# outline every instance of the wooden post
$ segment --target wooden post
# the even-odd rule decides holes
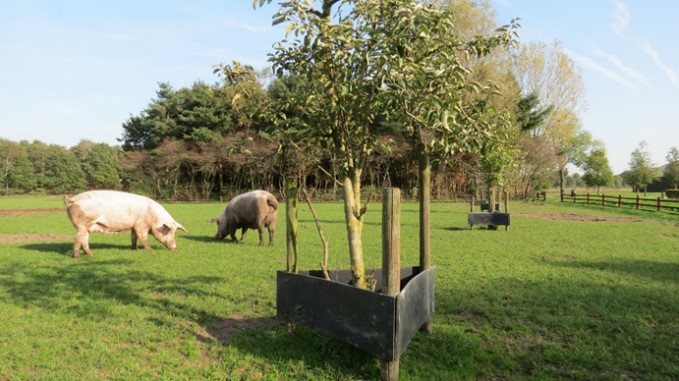
[[[419,167],[420,203],[420,271],[426,270],[431,266],[430,249],[430,208],[431,186],[431,166],[428,153],[426,148],[422,147],[420,150]],[[422,325],[422,331],[430,333],[432,329],[432,323],[430,319]]]
[[[509,195],[507,191],[505,191],[504,194],[504,212],[507,213],[508,213]],[[546,201],[546,198],[545,199]]]
[[[471,196],[470,207],[470,212],[471,214],[474,210],[475,196],[473,195]]]
[[[636,209],[639,209],[640,207],[640,198],[638,193],[636,196]]]
[[[382,276],[383,294],[390,296],[396,296],[400,291],[400,192],[398,188],[388,188],[383,191],[382,239],[382,249],[383,253],[382,262]],[[396,381],[399,377],[399,371],[400,359],[396,359],[392,361],[382,360],[380,373],[382,381]]]
[[[297,273],[297,240],[296,242],[298,224],[297,217],[297,209],[299,194],[295,179],[289,178],[286,181],[286,187],[285,191],[286,199],[286,238],[287,260],[287,272]]]
[[[620,208],[622,205],[622,197],[620,194],[618,197],[618,207]]]
[[[602,206],[606,206],[605,195],[606,194],[602,193]]]
[[[661,197],[658,197],[657,200],[657,211],[661,211],[662,210],[661,201]]]

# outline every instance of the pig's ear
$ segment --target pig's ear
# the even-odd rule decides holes
[[[161,234],[166,235],[170,232],[172,231],[172,227],[167,224],[161,224],[157,229]]]
[[[180,230],[181,230],[188,233],[188,230],[181,225],[182,224],[177,223],[177,229]]]
[[[219,220],[215,217],[216,218],[211,218],[211,219],[207,221],[210,223],[217,223],[218,221]]]

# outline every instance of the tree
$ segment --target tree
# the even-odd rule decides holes
[[[650,157],[650,154],[647,150],[647,144],[645,141],[641,141],[636,149],[631,153],[631,159],[629,164],[630,168],[624,175],[626,182],[634,187],[637,193],[639,193],[641,187],[644,187],[644,194],[646,194],[646,186],[653,181],[656,176]]]
[[[539,129],[544,123],[549,115],[553,110],[553,106],[547,106],[545,107],[540,105],[540,100],[536,93],[531,93],[520,99],[517,105],[517,111],[516,116],[517,122],[522,132],[528,132]]]
[[[378,111],[379,84],[374,79],[378,68],[375,64],[381,51],[371,36],[374,31],[372,25],[382,25],[376,14],[367,12],[371,7],[364,2],[340,2],[340,7],[353,5],[339,23],[333,23],[330,16],[335,0],[323,0],[320,10],[310,8],[307,1],[294,0],[280,5],[280,9],[274,18],[274,23],[289,22],[288,31],[304,38],[277,44],[275,51],[270,57],[275,73],[280,76],[290,73],[304,74],[313,85],[310,90],[307,112],[316,123],[308,125],[310,136],[322,144],[331,144],[340,163],[340,181],[343,187],[345,218],[354,283],[361,288],[367,288],[361,236],[366,208],[361,199],[361,177],[375,141],[371,133]],[[264,2],[255,0],[255,4]]]
[[[105,143],[97,143],[87,140],[81,140],[77,145],[71,148],[71,150],[79,160],[87,178],[88,188],[93,189],[119,189],[121,185],[121,179],[119,173],[119,151],[117,147],[112,147]]]
[[[453,35],[451,13],[434,6],[424,6],[418,2],[405,0],[373,1],[349,1],[323,0],[320,9],[311,8],[308,1],[295,0],[281,3],[279,12],[274,17],[274,23],[288,22],[288,31],[297,39],[278,44],[270,59],[278,76],[294,73],[305,75],[312,85],[306,111],[314,121],[311,133],[321,144],[330,143],[339,162],[351,264],[355,285],[365,288],[366,280],[362,249],[363,217],[367,209],[361,199],[361,177],[384,125],[379,123],[386,110],[400,112],[395,117],[403,128],[400,133],[408,137],[419,153],[421,183],[428,188],[419,190],[428,198],[430,166],[429,155],[432,151],[449,153],[472,146],[488,134],[485,124],[468,116],[460,100],[460,91],[471,87],[467,78],[468,69],[460,63],[458,55],[473,54],[481,56],[509,39],[510,34],[503,30],[495,36],[478,38],[464,44]],[[336,23],[330,16],[335,4],[341,17]],[[261,5],[268,0],[255,0],[254,5]]]
[[[668,183],[676,190],[679,183],[679,149],[676,147],[672,147],[668,153],[666,157],[667,163],[664,169],[664,176]]]
[[[601,148],[597,148],[592,150],[585,160],[583,166],[584,172],[583,179],[588,186],[596,186],[598,195],[600,187],[611,184],[613,180],[613,173],[611,169],[607,158],[605,149]]]
[[[35,139],[32,143],[24,142],[20,144],[25,145],[28,155],[29,160],[32,165],[36,180],[36,188],[39,190],[44,190],[45,172],[48,158],[51,150],[48,145]]]
[[[127,151],[134,149],[153,149],[159,146],[165,139],[184,140],[189,143],[195,143],[213,140],[216,136],[222,136],[231,132],[237,123],[249,126],[249,121],[245,120],[250,111],[246,113],[240,112],[241,102],[225,89],[219,86],[196,82],[189,88],[174,89],[167,83],[161,83],[157,92],[157,97],[139,115],[130,117],[123,125],[122,148]],[[254,105],[248,103],[250,110],[255,110]],[[259,91],[263,93],[260,85]]]
[[[555,155],[551,144],[542,137],[531,137],[524,134],[519,140],[520,150],[517,163],[518,171],[515,182],[519,188],[516,193],[522,193],[526,196],[533,190],[541,190],[551,185],[550,180],[554,172]]]
[[[69,192],[84,191],[87,185],[86,177],[77,158],[74,153],[61,146],[55,145],[49,145],[49,154],[46,160],[44,186],[54,194],[64,194]]]
[[[32,191],[36,185],[36,181],[32,165],[31,164],[25,146],[5,139],[0,139],[0,168],[2,168],[0,175],[3,191],[6,195],[10,193],[10,190],[25,193]]]
[[[429,202],[431,194],[431,155],[450,156],[460,151],[477,152],[490,141],[498,148],[506,143],[507,123],[506,115],[498,111],[489,96],[492,83],[476,84],[471,78],[470,62],[472,57],[479,59],[486,56],[497,47],[511,45],[516,25],[500,27],[492,35],[478,35],[467,41],[460,39],[455,32],[456,13],[449,8],[426,7],[414,2],[403,2],[403,6],[384,10],[377,6],[378,10],[391,16],[384,21],[384,33],[380,35],[382,41],[378,44],[385,52],[379,65],[389,69],[379,73],[376,79],[386,87],[388,108],[402,124],[401,134],[414,146],[418,160],[420,207],[420,262],[426,268],[429,264]],[[483,66],[477,60],[478,78],[491,77],[492,70],[482,71]],[[501,160],[493,160],[496,167]],[[496,173],[501,178],[504,173]]]
[[[577,165],[578,161],[590,147],[591,139],[588,133],[582,132],[578,112],[585,110],[584,97],[584,85],[574,63],[568,56],[559,42],[555,42],[550,45],[535,42],[521,47],[514,62],[514,70],[525,95],[536,94],[539,98],[544,109],[551,109],[544,122],[538,127],[531,130],[532,136],[544,136],[553,146],[556,160],[555,165],[559,175],[560,190],[563,194],[567,166],[569,163]]]

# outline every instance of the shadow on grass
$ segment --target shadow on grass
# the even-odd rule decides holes
[[[434,228],[438,230],[451,231],[470,231],[471,229],[467,226],[465,227],[452,227],[436,228]]]
[[[100,320],[108,317],[112,306],[129,304],[158,311],[160,317],[169,313],[199,323],[216,320],[218,317],[185,304],[172,301],[162,295],[173,294],[200,297],[214,297],[210,284],[222,281],[221,277],[208,277],[198,276],[183,278],[180,283],[175,279],[166,278],[147,271],[130,268],[132,261],[124,259],[98,260],[76,261],[68,264],[68,271],[62,271],[58,268],[15,263],[3,266],[0,270],[3,273],[20,275],[15,277],[0,277],[0,288],[6,290],[7,300],[20,306],[32,306],[48,311],[72,314],[78,317]]]
[[[66,256],[72,256],[73,243],[60,243],[33,243],[21,245],[20,247],[28,250],[43,253],[51,253]]]
[[[379,360],[369,353],[338,340],[320,334],[301,326],[291,326],[278,322],[272,318],[264,323],[271,323],[271,327],[264,327],[248,329],[229,338],[228,345],[233,346],[275,365],[279,369],[287,369],[301,366],[308,376],[309,369],[313,372],[322,372],[322,379],[327,379],[328,374],[333,374],[332,379],[358,380],[371,379],[379,379]],[[245,324],[261,324],[262,320],[254,319]],[[294,379],[294,373],[289,379]]]
[[[671,263],[657,262],[645,260],[621,260],[616,262],[606,261],[555,261],[550,263],[555,266],[579,269],[589,269],[619,273],[625,273],[633,276],[645,278],[649,280],[668,282],[679,283],[679,263]]]
[[[208,243],[216,243],[223,242],[218,240],[214,237],[214,234],[210,235],[194,236],[186,235],[181,238],[184,239],[197,242]]]
[[[566,277],[554,276],[529,279],[502,277],[484,282],[482,286],[463,282],[438,286],[434,331],[430,336],[418,336],[407,352],[431,366],[463,370],[471,367],[476,373],[461,378],[482,379],[619,379],[621,374],[630,379],[679,379],[679,368],[674,357],[679,349],[677,318],[679,314],[679,294],[674,291],[676,284],[647,286],[648,280],[677,281],[677,264],[670,265],[648,261],[621,261],[600,263],[558,262],[544,265],[576,269]],[[441,350],[446,345],[439,338],[439,331],[460,330],[458,340],[478,343],[475,348]],[[625,277],[592,274],[592,269],[627,273],[643,278],[629,283]],[[437,358],[431,363],[428,358]]]
[[[73,243],[33,243],[21,245],[20,247],[28,250],[46,253],[53,253],[61,255],[72,256]],[[97,250],[109,249],[126,250],[132,251],[130,245],[119,245],[103,243],[96,243],[94,244],[90,243],[90,247],[95,256]],[[81,251],[81,257],[86,257],[86,255]]]
[[[286,325],[270,317],[219,316],[210,308],[190,301],[197,298],[237,303],[248,296],[237,292],[233,295],[223,291],[214,291],[226,278],[213,276],[196,276],[168,277],[146,270],[137,269],[135,261],[122,258],[110,259],[98,259],[95,252],[94,260],[69,262],[67,268],[19,263],[0,264],[0,274],[14,274],[14,276],[0,276],[0,286],[6,303],[63,317],[108,322],[127,305],[140,308],[129,311],[139,318],[175,331],[178,337],[188,332],[204,343],[223,346],[235,346],[243,351],[263,359],[281,369],[288,369],[287,363],[294,363],[316,372],[334,372],[343,375],[343,379],[376,379],[378,370],[374,357],[356,348],[301,327],[289,333]],[[71,249],[71,245],[59,244],[41,244],[31,249],[50,251]]]

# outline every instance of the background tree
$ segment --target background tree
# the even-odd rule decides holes
[[[79,160],[88,182],[88,188],[93,189],[119,189],[121,185],[121,180],[119,172],[119,151],[117,147],[112,147],[105,143],[97,143],[87,140],[81,140],[77,145],[71,148],[71,150]]]
[[[121,140],[123,149],[127,151],[135,149],[153,149],[159,146],[165,139],[185,140],[191,143],[211,140],[215,137],[229,133],[233,128],[234,121],[230,112],[233,106],[229,102],[234,100],[225,98],[227,94],[218,85],[207,85],[201,82],[196,82],[189,88],[182,88],[176,91],[167,83],[160,83],[156,98],[139,115],[130,117],[123,125],[123,136]]]
[[[49,154],[46,161],[44,182],[45,188],[49,189],[55,194],[60,194],[73,193],[85,190],[87,185],[86,177],[77,158],[73,152],[63,147],[56,145],[49,145]]]
[[[543,190],[551,185],[551,178],[554,173],[554,164],[555,160],[553,148],[545,139],[538,137],[533,137],[523,134],[519,139],[518,143],[520,147],[520,151],[517,155],[517,163],[515,172],[512,174],[514,178],[512,182],[515,187],[514,194],[523,194],[525,198],[535,190]]]
[[[2,169],[0,173],[0,180],[2,180],[3,189],[3,193],[7,195],[13,192],[24,193],[31,191],[36,187],[36,181],[31,163],[25,146],[5,139],[0,139],[0,165]]]
[[[577,165],[577,161],[589,147],[587,137],[582,131],[578,113],[586,108],[584,102],[584,85],[573,61],[568,57],[560,43],[555,42],[550,45],[543,43],[533,42],[521,47],[514,61],[514,71],[525,95],[536,94],[543,108],[552,110],[545,118],[545,122],[531,131],[532,136],[543,136],[553,147],[556,167],[559,177],[560,191],[564,191],[564,181],[569,163]]]
[[[583,179],[588,186],[596,186],[597,194],[599,193],[600,186],[605,186],[611,184],[613,180],[613,173],[611,169],[607,158],[605,148],[596,148],[591,151],[584,161],[583,167],[584,171]]]
[[[637,193],[639,193],[642,186],[644,189],[644,193],[646,196],[646,188],[654,179],[656,175],[653,165],[650,158],[650,154],[647,150],[647,144],[645,141],[641,141],[636,149],[632,152],[629,164],[630,168],[624,175],[624,177],[628,184],[632,185]]]
[[[667,163],[664,169],[664,176],[667,182],[671,185],[673,189],[676,189],[679,184],[679,149],[676,147],[672,147],[669,151],[666,157]]]
[[[48,156],[49,156],[50,149],[48,145],[35,139],[32,143],[24,142],[20,144],[25,145],[28,155],[28,157],[33,167],[33,171],[35,175],[36,183],[36,190],[41,192],[46,190],[44,185],[45,175],[45,170]]]
[[[522,132],[529,133],[532,131],[540,131],[540,127],[544,124],[547,118],[553,110],[553,106],[541,106],[539,96],[535,93],[530,93],[519,100],[516,107],[517,108],[516,115],[517,124]],[[541,134],[535,133],[536,137]]]

